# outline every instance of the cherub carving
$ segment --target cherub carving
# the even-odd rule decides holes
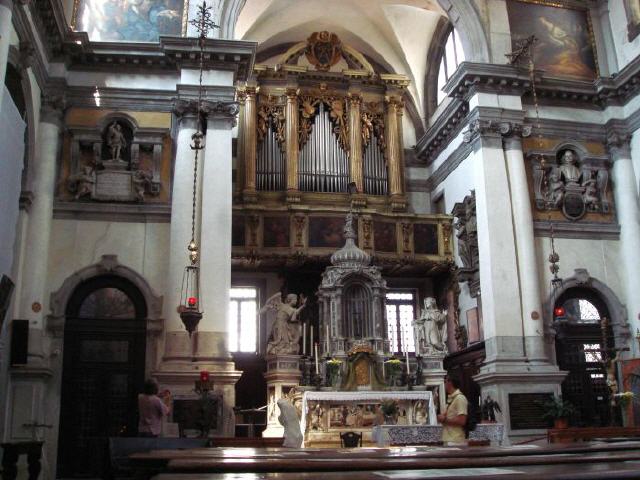
[[[95,175],[92,167],[88,165],[85,165],[80,173],[70,176],[68,180],[68,187],[71,192],[75,194],[74,199],[77,200],[82,197],[87,196],[93,196],[93,189],[95,182]]]

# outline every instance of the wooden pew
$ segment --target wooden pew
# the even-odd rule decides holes
[[[548,443],[567,443],[587,441],[603,438],[621,438],[630,437],[635,439],[640,438],[640,427],[573,427],[564,429],[551,429],[547,430],[547,437]]]

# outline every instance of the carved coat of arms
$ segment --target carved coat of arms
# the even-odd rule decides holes
[[[340,60],[342,53],[341,41],[336,34],[325,31],[315,32],[307,39],[307,48],[305,53],[308,60],[318,71],[327,71]]]

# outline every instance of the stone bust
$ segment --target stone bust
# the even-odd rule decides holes
[[[558,169],[560,174],[560,178],[564,180],[565,184],[579,184],[581,175],[581,171],[577,165],[577,155],[571,150],[565,150],[560,159],[560,165]]]

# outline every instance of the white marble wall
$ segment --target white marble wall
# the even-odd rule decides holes
[[[635,38],[632,42],[628,41],[627,25],[628,21],[624,5],[624,0],[609,0],[609,14],[612,27],[613,38],[617,55],[617,61],[619,69],[623,68],[633,60],[640,53],[640,35]]]

